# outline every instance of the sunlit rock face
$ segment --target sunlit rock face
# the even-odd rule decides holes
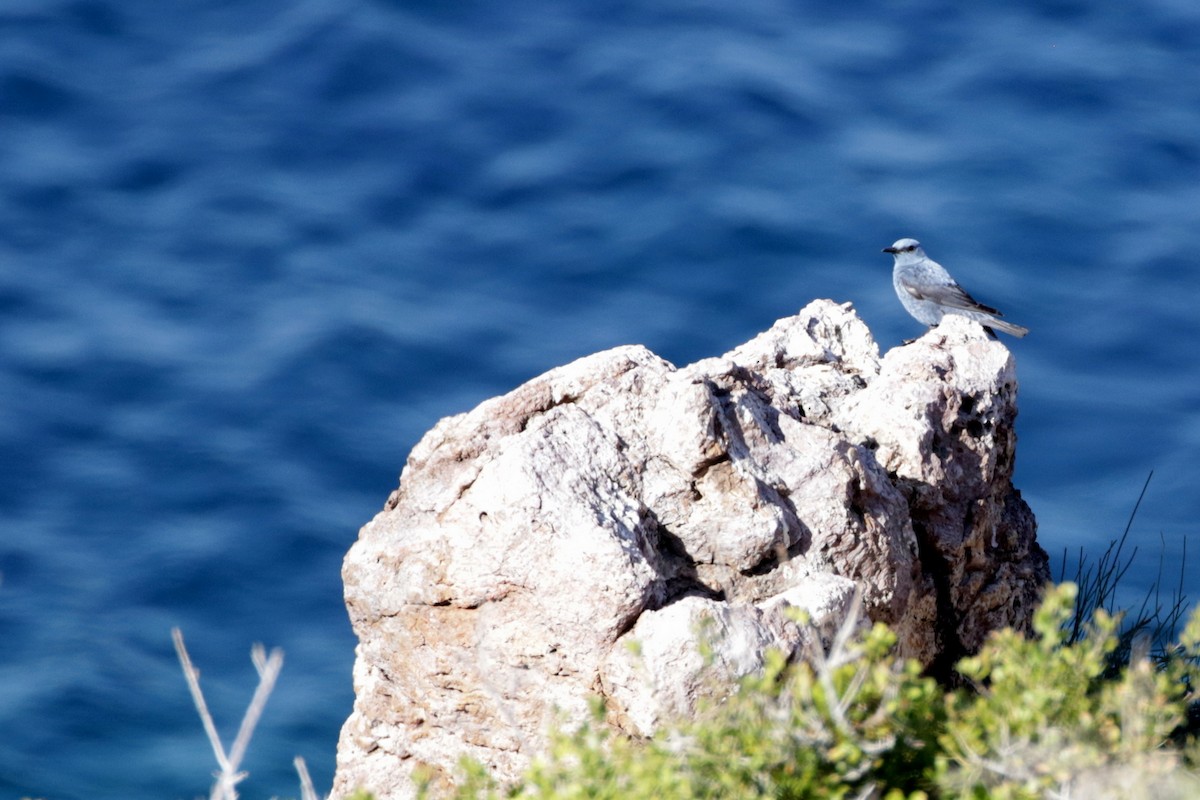
[[[364,786],[383,798],[413,798],[412,774],[418,764],[447,781],[464,754],[483,762],[501,779],[515,777],[544,746],[547,727],[584,719],[590,697],[604,696],[611,725],[641,736],[760,666],[771,647],[795,656],[833,634],[853,605],[861,604],[865,620],[887,622],[900,634],[900,652],[936,668],[978,647],[989,630],[1008,625],[1025,628],[1049,573],[1031,512],[1012,485],[1017,385],[1012,355],[973,321],[956,317],[881,358],[869,331],[850,306],[818,300],[730,353],[677,368],[638,345],[616,348],[561,367],[435,426],[412,451],[397,489],[347,554],[343,572],[347,605],[356,634],[355,706],[341,733],[334,797]],[[788,608],[806,610],[810,623],[800,627]]]

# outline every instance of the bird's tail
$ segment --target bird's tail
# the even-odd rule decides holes
[[[987,320],[985,324],[989,327],[996,329],[1018,338],[1026,336],[1029,331],[1027,328],[994,317]]]

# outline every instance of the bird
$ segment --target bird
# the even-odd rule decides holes
[[[941,265],[929,258],[918,241],[910,238],[902,238],[881,251],[894,255],[893,284],[902,305],[917,320],[931,327],[938,325],[947,314],[961,315],[980,323],[993,339],[995,329],[1019,338],[1028,334],[1028,328],[1000,319],[1002,314],[996,309],[978,302],[965,291]]]

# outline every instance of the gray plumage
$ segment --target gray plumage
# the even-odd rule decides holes
[[[1027,328],[999,319],[1002,315],[998,310],[980,303],[963,290],[942,266],[928,257],[917,240],[905,238],[882,250],[894,256],[893,282],[895,290],[903,306],[915,319],[929,326],[937,326],[946,314],[957,314],[979,322],[990,333],[993,328],[1017,337],[1024,337],[1028,332]]]

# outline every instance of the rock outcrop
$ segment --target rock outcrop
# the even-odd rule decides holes
[[[1049,572],[1030,511],[1011,484],[1017,385],[1012,355],[971,320],[953,316],[912,344],[884,356],[850,306],[818,301],[728,354],[678,369],[640,346],[617,347],[551,371],[509,393],[437,424],[411,452],[398,488],[348,553],[343,571],[347,605],[359,640],[354,676],[357,701],[339,740],[335,798],[365,786],[382,798],[412,798],[411,774],[419,763],[447,776],[463,754],[483,762],[501,778],[514,776],[540,750],[548,724],[582,718],[590,696],[604,695],[614,723],[632,734],[649,734],[666,718],[692,709],[700,693],[759,668],[769,647],[796,653],[809,635],[829,636],[857,594],[867,617],[894,626],[903,653],[938,669],[979,645],[988,631],[1006,625],[1025,627]],[[801,630],[785,611],[789,606],[806,610],[815,624]],[[697,655],[701,634],[713,651],[709,662]]]

